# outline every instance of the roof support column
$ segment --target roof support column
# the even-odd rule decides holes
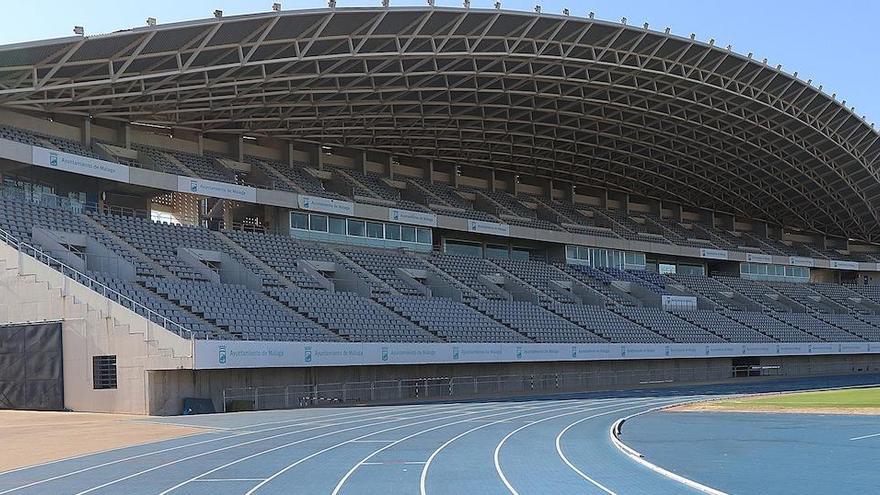
[[[389,179],[394,180],[395,176],[394,164],[395,162],[393,155],[389,154],[387,158],[387,175]]]
[[[204,152],[204,136],[201,132],[197,136],[196,142],[197,146],[197,153],[201,156]]]
[[[87,146],[90,145],[91,141],[92,132],[91,131],[91,117],[87,117],[83,119],[83,124],[81,130],[81,143]]]
[[[433,159],[429,159],[427,165],[426,171],[427,177],[425,177],[429,183],[433,184],[434,182],[434,161]]]
[[[683,222],[683,215],[682,206],[679,204],[673,204],[668,206],[671,211],[672,215],[672,220],[676,222]]]
[[[494,192],[496,191],[496,173],[494,169],[491,169],[489,172],[488,183],[489,187],[489,191]]]
[[[569,183],[566,188],[566,199],[569,203],[574,204],[576,203],[577,190],[577,186],[573,183]]]
[[[131,149],[131,127],[129,123],[125,123],[120,126],[117,139],[118,143],[127,149]]]
[[[243,135],[237,135],[232,143],[232,154],[235,160],[239,162],[244,162],[244,139]]]
[[[286,146],[283,153],[285,153],[283,157],[288,166],[292,168],[294,166],[295,158],[294,160],[295,154],[294,145],[292,141],[288,141]]]
[[[355,164],[355,168],[361,173],[365,175],[367,174],[367,151],[355,150],[354,160]]]
[[[309,156],[313,166],[319,170],[323,170],[323,155],[322,146],[319,144],[312,145],[308,145],[308,150]]]

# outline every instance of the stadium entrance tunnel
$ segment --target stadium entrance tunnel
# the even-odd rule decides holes
[[[35,325],[18,325],[0,326],[0,409],[18,409],[58,411],[64,408],[62,343],[61,322]]]
[[[678,386],[683,384],[722,383],[737,380],[771,380],[775,378],[870,373],[880,371],[880,355],[850,355],[846,356],[794,356],[762,358],[658,359],[654,360],[616,361],[457,364],[453,365],[405,365],[338,367],[228,369],[224,370],[168,370],[147,372],[149,415],[181,415],[185,398],[209,399],[217,411],[229,411],[428,402],[543,396],[587,392]]]

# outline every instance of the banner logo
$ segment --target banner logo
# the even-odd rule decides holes
[[[195,180],[191,180],[190,183],[190,191],[194,193],[198,192],[198,182]]]
[[[226,364],[227,362],[227,347],[224,345],[220,345],[218,349],[218,363],[221,364]]]
[[[50,152],[49,155],[49,165],[53,167],[58,167],[59,165],[59,158],[57,153],[54,153]]]
[[[384,346],[383,346],[381,350],[381,360],[386,363],[389,359],[389,348]]]
[[[577,358],[577,348],[576,346],[572,346],[571,349],[571,357],[573,358]]]
[[[518,359],[518,360],[523,358],[523,349],[521,346],[517,346],[516,349],[516,359]]]
[[[309,345],[304,348],[304,360],[307,364],[312,362],[312,349]]]

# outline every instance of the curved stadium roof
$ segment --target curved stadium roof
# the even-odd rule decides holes
[[[600,185],[636,194],[866,240],[880,240],[880,134],[841,103],[805,82],[763,63],[705,43],[636,27],[582,18],[496,10],[414,7],[325,9],[248,15],[133,29],[100,36],[66,38],[0,47],[0,105],[7,108],[154,123],[198,130],[297,139],[480,166],[589,185]]]

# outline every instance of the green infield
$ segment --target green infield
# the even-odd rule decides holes
[[[702,410],[758,412],[836,413],[845,414],[851,413],[872,414],[880,414],[880,387],[864,388],[778,394],[722,400],[700,403],[685,406],[679,410]]]

